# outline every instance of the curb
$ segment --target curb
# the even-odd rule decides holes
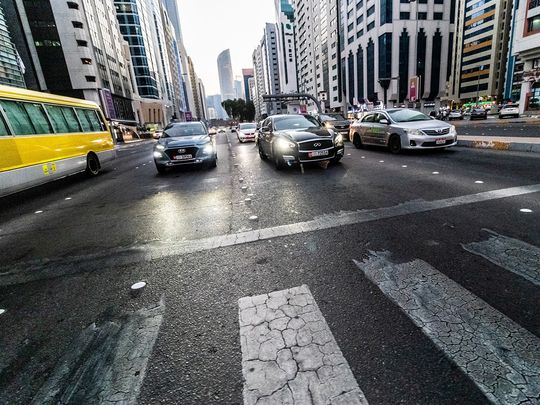
[[[486,141],[470,140],[458,140],[457,147],[464,147],[484,149],[491,149],[503,151],[512,151],[527,152],[540,153],[540,144],[525,143],[507,142],[487,140]]]

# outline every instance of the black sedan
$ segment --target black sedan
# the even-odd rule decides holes
[[[342,134],[345,139],[348,139],[349,132],[350,126],[350,122],[346,119],[339,113],[325,113],[316,115],[322,125],[333,130],[338,133]]]
[[[472,110],[470,116],[470,120],[477,119],[487,119],[487,110],[481,108],[477,108]]]
[[[159,173],[165,173],[167,168],[183,165],[200,164],[204,164],[210,167],[216,167],[217,159],[217,153],[215,139],[215,131],[209,131],[207,127],[201,122],[182,122],[169,124],[165,129],[157,144],[155,145],[153,154],[156,167]]]
[[[261,159],[271,158],[278,170],[295,164],[325,161],[330,161],[336,163],[344,156],[343,136],[322,126],[316,118],[308,115],[275,115],[267,118],[263,123],[258,136],[258,148]]]

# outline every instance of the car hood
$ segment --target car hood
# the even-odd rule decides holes
[[[327,138],[332,139],[333,135],[327,129],[323,128],[307,128],[309,129],[288,130],[276,131],[274,134],[279,135],[286,137],[295,142],[300,142],[311,139],[318,138]]]
[[[333,121],[325,121],[325,125],[326,124],[333,126],[346,126],[350,125],[350,122],[347,120],[341,120],[337,121],[331,120]]]
[[[438,120],[431,120],[429,121],[404,122],[394,124],[392,125],[401,128],[422,129],[429,129],[444,128],[452,126],[445,122]]]
[[[178,147],[199,144],[204,142],[210,138],[206,135],[199,135],[197,136],[191,136],[173,137],[161,138],[159,143],[167,147]]]

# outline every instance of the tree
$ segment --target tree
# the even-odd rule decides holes
[[[252,101],[245,102],[247,101],[240,99],[229,100],[224,101],[221,103],[226,112],[228,113],[229,117],[237,121],[253,121],[255,117],[255,108]]]

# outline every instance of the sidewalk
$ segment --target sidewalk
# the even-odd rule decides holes
[[[540,153],[540,138],[528,137],[512,137],[490,136],[458,136],[458,146],[465,147],[485,149],[506,150],[515,151]]]

